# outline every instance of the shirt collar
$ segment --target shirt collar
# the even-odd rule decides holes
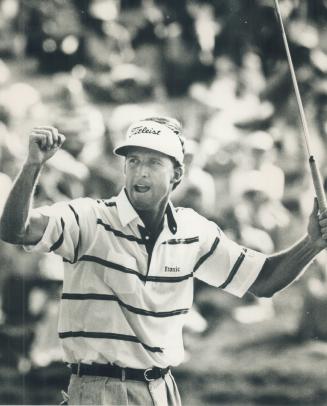
[[[129,200],[125,188],[123,188],[117,197],[116,201],[118,213],[119,218],[122,225],[124,227],[131,222],[139,217],[137,213],[132,205]]]
[[[136,219],[138,219],[141,221],[136,211],[130,202],[125,188],[123,188],[117,197],[116,201],[119,219],[123,227],[130,223]],[[166,210],[165,215],[165,219],[169,228],[169,229],[172,234],[176,234],[177,230],[176,214],[176,210],[173,205],[171,201],[169,201]]]
[[[172,234],[176,234],[177,230],[176,214],[176,210],[173,205],[171,201],[169,201],[166,209],[166,213],[167,223],[170,230]]]

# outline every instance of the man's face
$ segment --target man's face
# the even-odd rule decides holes
[[[167,156],[159,152],[142,148],[136,147],[130,149],[126,157],[125,165],[126,187],[128,195],[134,207],[139,210],[156,210],[164,205],[168,200],[175,178],[175,172],[172,160]]]

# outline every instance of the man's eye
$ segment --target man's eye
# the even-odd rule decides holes
[[[153,165],[161,165],[161,161],[159,160],[152,160],[151,163]]]

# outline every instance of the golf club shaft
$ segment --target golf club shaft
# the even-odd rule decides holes
[[[318,200],[319,208],[321,212],[327,210],[327,203],[322,180],[320,172],[318,166],[314,157],[311,151],[310,141],[310,136],[307,122],[300,93],[290,51],[286,34],[280,10],[278,0],[274,0],[275,2],[275,7],[282,32],[282,35],[286,53],[291,75],[294,89],[299,110],[303,129],[303,133],[305,141],[307,151],[309,158],[309,163],[314,186],[315,192]]]

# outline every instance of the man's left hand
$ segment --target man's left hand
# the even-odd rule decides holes
[[[311,240],[315,247],[322,249],[327,248],[327,211],[319,213],[318,201],[316,197],[314,201],[314,206],[311,214],[309,220],[308,229],[308,233]]]

